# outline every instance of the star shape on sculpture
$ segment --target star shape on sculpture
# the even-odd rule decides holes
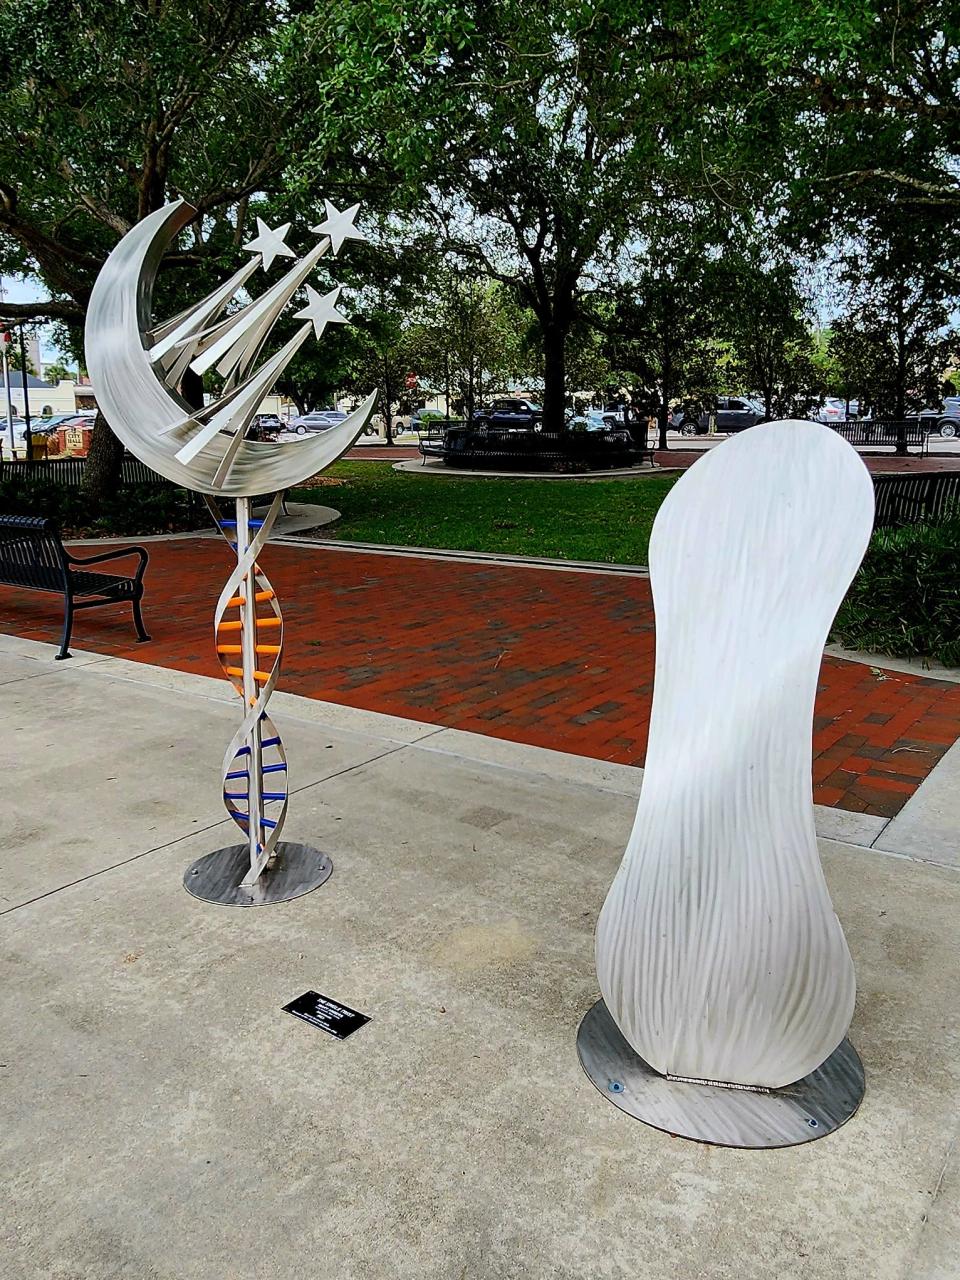
[[[313,323],[316,337],[319,339],[328,323],[349,323],[348,319],[335,309],[342,286],[337,286],[323,297],[309,285],[305,285],[308,301],[307,306],[294,314],[294,318],[307,320]]]
[[[326,216],[325,220],[310,230],[314,233],[329,236],[333,254],[337,255],[344,241],[348,239],[367,241],[367,236],[353,225],[359,209],[359,203],[343,211],[338,211],[331,201],[324,199]]]
[[[246,251],[262,254],[262,266],[265,271],[269,270],[275,258],[279,256],[293,258],[297,255],[283,242],[290,228],[290,222],[272,230],[261,218],[256,217],[258,233],[255,238],[243,246]]]

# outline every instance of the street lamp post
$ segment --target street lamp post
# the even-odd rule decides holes
[[[12,336],[9,329],[5,326],[0,329],[0,353],[2,353],[2,369],[6,400],[6,407],[7,423],[10,445],[11,458],[15,458],[15,441],[13,419],[13,408],[10,381],[10,367],[8,357],[8,347],[12,340]]]
[[[21,367],[21,379],[24,401],[26,455],[28,460],[33,460],[33,448],[28,390],[28,380],[26,352],[23,321],[19,327],[19,340]]]

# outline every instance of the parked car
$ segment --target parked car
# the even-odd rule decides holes
[[[529,400],[517,398],[504,398],[494,400],[489,407],[475,411],[471,425],[497,429],[535,429],[542,424],[542,408]]]
[[[323,432],[345,421],[347,414],[335,409],[313,411],[290,420],[288,429],[300,435],[310,432]]]
[[[824,400],[822,405],[810,414],[812,420],[830,425],[855,420],[861,420],[859,412],[860,405],[857,399],[846,400],[842,397],[828,396]],[[865,420],[869,419],[873,413],[867,412]]]
[[[945,397],[942,410],[928,408],[922,409],[920,415],[928,424],[928,430],[931,434],[937,431],[942,438],[956,438],[960,432],[960,397]]]
[[[622,425],[622,415],[618,417],[615,411],[610,410],[588,409],[583,414],[573,415],[568,420],[568,426],[572,429],[576,430],[599,431]]]
[[[0,442],[10,445],[10,426],[5,417],[0,422]],[[14,416],[12,420],[12,426],[15,440],[18,436],[21,438],[26,425],[24,420],[18,416]]]
[[[719,396],[716,402],[716,430],[722,433],[734,433],[748,428],[765,420],[763,406],[758,402],[746,397]],[[684,435],[706,434],[709,426],[709,413],[705,410],[699,413],[686,407],[679,407],[671,416],[672,425]]]
[[[829,425],[833,425],[847,421],[847,413],[846,402],[836,397],[826,397],[821,405],[811,415],[813,420]]]

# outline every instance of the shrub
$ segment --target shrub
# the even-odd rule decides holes
[[[0,480],[0,514],[43,516],[54,520],[64,537],[127,537],[188,530],[204,526],[208,521],[192,495],[171,485],[126,484],[103,503],[96,515],[91,514],[87,501],[79,488],[45,482],[36,478],[17,478]]]
[[[940,521],[875,532],[861,567],[838,614],[833,628],[833,638],[846,646],[903,657],[930,656],[948,666],[960,666],[960,511],[954,511]]]

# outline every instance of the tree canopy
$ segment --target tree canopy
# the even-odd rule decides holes
[[[303,406],[380,385],[386,421],[406,400],[409,372],[467,408],[515,379],[542,385],[546,426],[558,429],[573,391],[631,395],[657,412],[663,438],[672,401],[730,390],[760,394],[769,413],[791,411],[839,386],[898,414],[935,394],[958,349],[952,321],[960,291],[960,67],[957,13],[943,0],[918,0],[907,8],[865,0],[562,0],[126,0],[21,0],[3,5],[0,40],[4,127],[0,134],[0,273],[38,276],[50,295],[44,303],[0,303],[0,318],[59,321],[75,358],[89,291],[107,253],[130,226],[171,198],[184,195],[200,212],[165,260],[157,301],[168,315],[237,265],[254,213],[275,221],[312,218],[322,197],[363,202],[372,244],[335,263],[357,330],[291,364],[284,387]],[[829,319],[830,349],[812,336],[804,267],[826,255],[842,302]]]

